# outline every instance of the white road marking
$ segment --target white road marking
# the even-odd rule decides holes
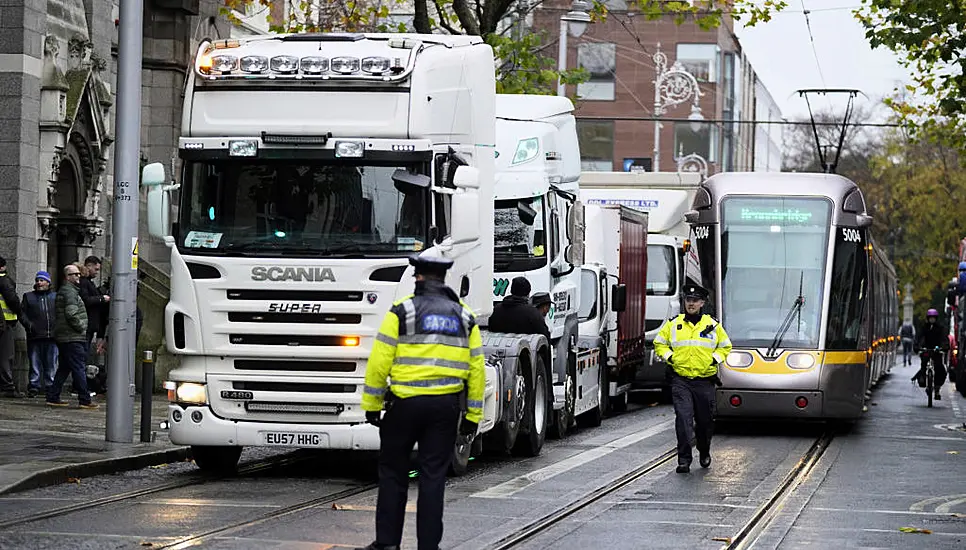
[[[966,494],[958,494],[954,495],[948,495],[926,499],[920,501],[913,504],[909,509],[911,511],[924,511],[926,507],[950,501],[957,503],[961,500],[966,501]],[[943,506],[937,506],[936,511],[939,512],[939,508]]]
[[[937,512],[915,511],[887,510],[867,510],[851,508],[812,507],[808,509],[811,511],[817,511],[843,513],[881,514],[886,515],[910,515],[933,516],[949,516],[951,512],[941,513]]]
[[[568,458],[532,472],[517,477],[483,491],[475,493],[469,496],[480,498],[506,498],[533,484],[549,479],[577,467],[654,436],[667,430],[673,425],[673,421],[669,420],[649,428],[636,432],[595,448],[582,452]]]

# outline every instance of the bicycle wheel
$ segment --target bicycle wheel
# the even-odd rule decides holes
[[[934,366],[933,361],[931,358],[925,375],[926,379],[927,407],[933,407],[933,397],[934,393],[933,389],[934,377]]]

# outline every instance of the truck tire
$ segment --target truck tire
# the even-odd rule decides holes
[[[548,416],[547,381],[547,370],[543,357],[536,355],[535,378],[531,387],[527,387],[527,398],[525,406],[525,414],[521,432],[524,437],[518,437],[514,448],[515,454],[528,457],[539,456],[546,437]]]
[[[610,402],[611,412],[622,413],[627,411],[629,392],[622,393],[623,394],[610,398]]]
[[[514,379],[515,383],[509,407],[512,417],[502,420],[497,427],[483,435],[482,443],[486,453],[498,456],[505,456],[512,451],[521,431],[521,427],[526,421],[528,399],[527,394],[528,390],[523,368],[525,363],[517,361]]]
[[[236,473],[242,447],[216,446],[191,446],[192,457],[200,470],[206,474],[215,475],[232,475]]]
[[[576,387],[576,358],[574,353],[573,358],[568,357],[567,375],[564,384],[564,405],[561,409],[553,411],[550,432],[551,437],[557,439],[561,439],[565,437],[570,430],[571,425],[575,423]]]
[[[598,406],[591,410],[581,415],[578,419],[579,425],[590,427],[598,427],[602,424],[602,420],[607,411],[609,398],[609,391],[607,375],[608,367],[607,368],[606,356],[602,350],[600,350],[598,365],[599,372],[598,385]]]

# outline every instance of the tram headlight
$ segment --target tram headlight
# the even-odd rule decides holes
[[[815,365],[815,358],[811,354],[803,353],[790,353],[786,359],[786,364],[793,369],[809,369]]]
[[[733,351],[727,355],[726,361],[727,365],[734,368],[748,368],[753,362],[753,357],[750,353],[739,351]]]

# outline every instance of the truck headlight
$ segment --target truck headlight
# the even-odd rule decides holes
[[[390,59],[385,57],[367,57],[362,60],[361,67],[363,72],[374,74],[380,74],[388,71],[391,63]]]
[[[229,73],[238,69],[238,59],[236,56],[228,55],[216,55],[211,58],[211,70],[220,73]]]
[[[250,73],[261,73],[267,70],[269,66],[269,61],[267,57],[263,56],[246,56],[241,59],[241,64],[240,64],[242,71]]]
[[[233,140],[229,142],[229,156],[253,157],[256,156],[258,148],[257,140]]]
[[[335,72],[342,74],[351,74],[360,70],[360,62],[359,58],[353,57],[337,57],[330,60],[330,69]]]
[[[521,139],[518,143],[512,162],[514,165],[529,161],[536,157],[539,152],[539,140],[534,136],[533,138]]]
[[[300,64],[302,72],[308,74],[320,74],[328,70],[329,64],[328,58],[316,56],[309,56],[301,58]]]
[[[364,150],[364,142],[360,141],[337,141],[335,144],[335,157],[339,158],[350,157],[362,157]]]
[[[284,55],[273,57],[270,62],[270,67],[272,71],[284,74],[288,74],[297,72],[299,64],[299,59],[293,56]]]
[[[164,386],[167,391],[169,402],[176,403],[198,404],[202,405],[207,403],[206,385],[204,384],[189,382],[185,382],[165,381]]]

